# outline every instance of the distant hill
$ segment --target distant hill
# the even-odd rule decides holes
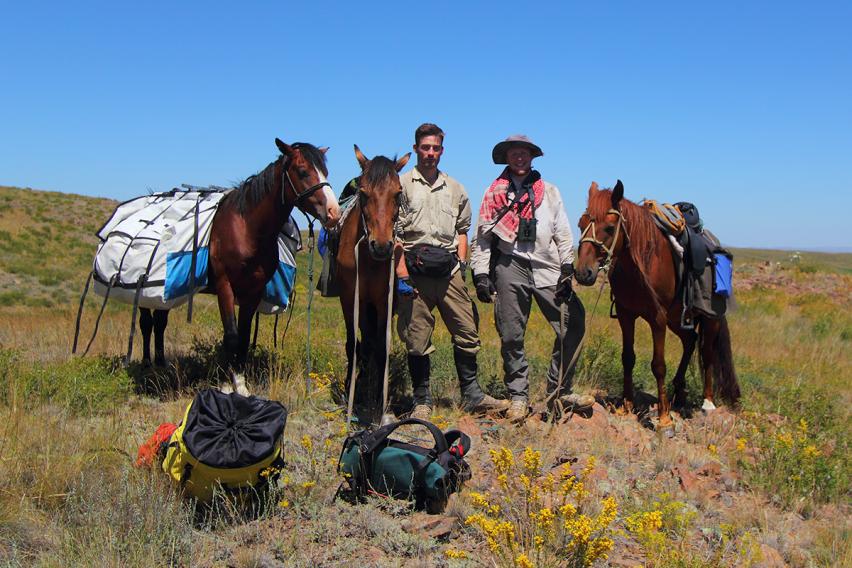
[[[95,234],[118,203],[114,200],[51,192],[0,186],[0,306],[19,305],[52,307],[68,305],[78,298],[91,264],[98,240]]]
[[[98,240],[95,234],[118,204],[116,200],[12,187],[0,186],[0,307],[15,305],[54,307],[75,305],[91,265]],[[798,264],[809,269],[852,275],[852,253],[838,253],[800,252],[797,258],[792,251],[738,248],[733,250],[736,264]],[[304,254],[299,256],[300,266],[305,262]]]

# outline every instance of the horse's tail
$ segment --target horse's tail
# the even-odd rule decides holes
[[[714,379],[719,395],[732,406],[737,406],[741,393],[734,366],[729,327],[726,317],[721,317],[720,326],[714,341],[713,349],[716,355],[717,363],[714,367]]]

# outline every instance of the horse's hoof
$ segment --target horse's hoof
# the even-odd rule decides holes
[[[233,385],[229,382],[224,382],[220,383],[219,388],[220,392],[224,393],[225,394],[230,394],[234,392]]]
[[[165,358],[156,358],[154,362],[154,365],[159,368],[163,368],[167,366],[167,362]],[[150,366],[150,362],[149,360],[149,364]]]
[[[701,409],[706,413],[708,413],[712,411],[717,409],[717,408],[713,402],[708,399],[705,398],[702,405]]]
[[[234,383],[233,391],[240,395],[245,397],[249,397],[250,393],[247,387],[246,381],[244,375],[237,373],[233,373],[233,385]]]

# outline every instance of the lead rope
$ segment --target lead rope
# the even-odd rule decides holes
[[[355,275],[355,285],[353,307],[353,347],[351,358],[351,366],[349,380],[349,388],[347,412],[347,428],[351,423],[354,405],[355,384],[357,375],[357,356],[359,312],[360,299],[359,288],[359,251],[360,245],[364,238],[363,234],[356,243],[354,249]]]
[[[307,313],[307,327],[306,350],[306,369],[305,374],[306,394],[310,393],[311,387],[311,381],[310,374],[312,369],[311,362],[311,314],[313,295],[313,273],[314,251],[314,221],[312,218],[309,224],[308,241],[309,256],[308,267],[308,288]]]
[[[394,256],[392,251],[389,263],[388,298],[387,303],[386,338],[386,346],[383,385],[383,405],[382,403],[383,414],[387,413],[388,407],[389,373],[389,364],[392,338],[393,298],[394,291],[393,286],[395,273],[394,266]]]
[[[547,397],[545,404],[549,404],[552,400],[556,399],[556,403],[559,414],[564,410],[561,403],[558,399],[558,394],[561,390],[563,379],[563,372],[564,352],[560,356],[559,379],[556,390]],[[568,368],[576,364],[586,338],[590,335],[591,329],[590,325],[580,342],[578,344],[571,358]],[[568,322],[567,314],[565,312],[565,302],[560,308],[560,341],[564,340],[564,336]],[[608,271],[608,265],[604,271],[605,277],[602,282],[592,310],[592,317],[596,312],[600,298],[607,281]],[[555,424],[555,420],[551,419],[551,424]]]

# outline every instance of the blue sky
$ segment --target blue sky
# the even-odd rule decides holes
[[[358,171],[351,144],[357,143],[368,156],[401,154],[411,149],[414,129],[423,121],[436,122],[447,132],[442,168],[467,186],[475,213],[485,188],[501,170],[490,161],[491,146],[511,133],[526,133],[545,150],[533,165],[561,189],[572,222],[582,213],[590,181],[609,187],[620,177],[629,198],[695,202],[707,224],[727,245],[800,248],[852,247],[845,216],[852,207],[852,43],[849,39],[850,2],[435,2],[145,2],[3,2],[0,12],[0,185],[13,185],[123,199],[185,183],[231,185],[262,168],[276,157],[274,137],[329,146],[330,180],[337,190]]]

